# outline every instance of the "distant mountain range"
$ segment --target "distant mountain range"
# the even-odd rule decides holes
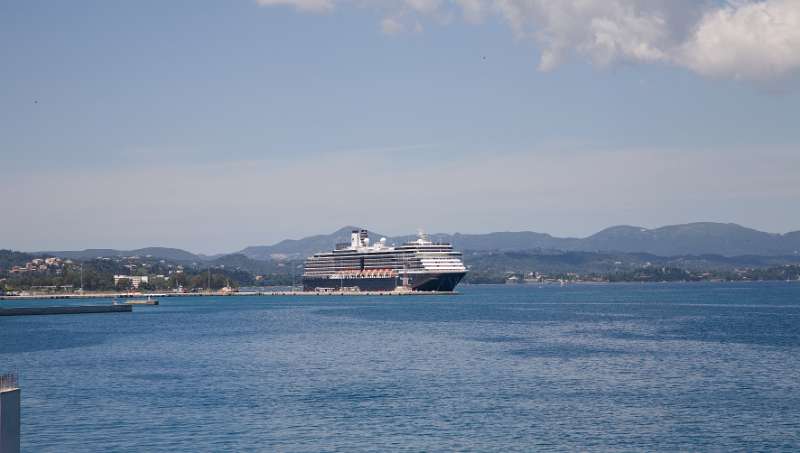
[[[483,234],[431,234],[431,239],[453,243],[456,248],[467,251],[557,250],[562,251],[640,253],[646,253],[665,257],[691,255],[717,255],[730,257],[746,255],[769,256],[800,255],[800,230],[784,234],[771,234],[729,223],[704,222],[667,226],[653,229],[631,226],[617,226],[608,228],[586,238],[561,238],[538,232],[498,232]],[[331,250],[336,243],[348,242],[352,226],[347,226],[329,234],[317,235],[299,239],[287,239],[272,245],[252,246],[235,253],[254,260],[299,259],[317,252]],[[132,250],[94,249],[78,251],[41,252],[55,256],[80,260],[100,257],[131,256],[152,257],[176,261],[193,262],[219,260],[223,255],[208,256],[195,254],[180,249],[159,247]],[[416,237],[411,236],[387,237],[387,242],[399,244]],[[378,240],[382,235],[371,232],[372,240]]]
[[[431,234],[431,239],[453,243],[455,247],[462,250],[487,251],[532,250],[536,249],[570,251],[602,252],[645,253],[662,256],[703,255],[709,254],[725,256],[755,255],[772,256],[800,254],[800,231],[783,234],[767,233],[733,224],[704,222],[669,226],[653,229],[631,226],[617,226],[608,228],[586,238],[561,238],[538,232],[498,232],[483,234]],[[273,245],[248,247],[238,252],[253,259],[269,259],[277,256],[304,257],[315,252],[329,250],[338,242],[349,242],[350,231],[355,227],[347,226],[330,234],[313,236],[298,240],[285,240]],[[401,243],[416,237],[414,236],[387,237],[389,243]],[[374,240],[381,238],[380,234],[370,233]]]
[[[56,251],[36,252],[37,255],[50,255],[60,257],[65,259],[82,260],[94,259],[100,257],[128,257],[133,256],[146,257],[150,257],[174,261],[186,262],[201,261],[213,258],[202,255],[198,255],[181,249],[162,247],[149,247],[140,249],[128,250],[104,249],[87,249],[79,251]]]

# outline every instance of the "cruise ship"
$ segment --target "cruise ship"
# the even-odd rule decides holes
[[[387,245],[385,237],[371,245],[367,229],[352,230],[350,243],[337,244],[333,251],[314,254],[306,260],[303,278],[303,291],[443,291],[447,292],[452,291],[467,272],[461,258],[462,254],[454,250],[450,243],[435,243],[429,240],[424,233],[420,233],[418,239],[397,246]]]

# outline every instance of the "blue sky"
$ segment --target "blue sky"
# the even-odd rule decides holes
[[[27,250],[168,245],[210,254],[333,230],[345,224],[361,224],[387,234],[405,234],[419,227],[438,232],[535,231],[582,236],[614,224],[653,226],[692,221],[731,221],[777,233],[800,229],[800,146],[798,70],[800,5],[794,0],[758,2],[700,2],[678,18],[667,3],[613,0],[586,10],[553,11],[571,2],[516,1],[518,9],[499,9],[500,2],[422,0],[371,2],[323,0],[197,1],[80,2],[5,1],[0,6],[0,185],[4,217],[0,225],[0,247]]]

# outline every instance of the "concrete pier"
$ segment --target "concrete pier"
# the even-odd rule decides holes
[[[0,308],[0,316],[15,316],[38,315],[75,314],[102,313],[132,312],[132,305],[125,305],[100,305],[78,306],[41,307]]]
[[[104,292],[79,294],[38,295],[0,296],[0,301],[5,300],[65,299],[75,299],[108,298],[118,299],[147,297],[158,298],[187,297],[222,296],[226,297],[245,296],[313,296],[427,296],[458,295],[456,291],[449,292],[429,291],[322,291],[276,290],[274,291],[244,291],[232,293],[220,292],[174,293],[108,293]]]
[[[0,453],[20,453],[20,422],[21,412],[20,408],[21,398],[21,392],[17,383],[17,376],[13,374],[0,375]]]

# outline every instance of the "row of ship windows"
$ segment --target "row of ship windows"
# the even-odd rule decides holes
[[[446,252],[446,253],[455,251],[449,247],[397,247],[394,251],[401,252],[408,252],[408,251],[424,253],[425,252]]]
[[[352,263],[358,263],[362,261],[367,262],[402,262],[419,261],[419,258],[411,257],[405,257],[390,256],[386,257],[352,257],[331,259],[321,258],[310,258],[305,263],[322,262]]]
[[[331,259],[329,258],[309,258],[305,263],[322,262],[330,262],[353,263],[357,263],[362,261],[367,262],[401,262],[420,261],[420,259],[415,257],[405,257],[389,256],[387,257],[352,257]]]
[[[412,254],[408,255],[388,254],[359,255],[339,256],[324,256],[316,255],[307,259],[307,261],[324,260],[334,260],[338,261],[353,260],[358,260],[362,259],[367,260],[397,260],[428,259],[461,259],[461,254],[452,254],[433,255],[425,254]]]
[[[334,259],[338,260],[345,259],[358,259],[362,258],[369,259],[379,259],[384,258],[401,259],[424,258],[446,258],[450,257],[454,258],[458,258],[462,257],[462,254],[457,252],[453,252],[449,253],[411,253],[407,254],[389,253],[352,254],[317,254],[307,259]]]
[[[375,258],[371,259],[365,259],[357,258],[332,260],[326,259],[310,259],[306,261],[306,266],[323,265],[327,265],[334,264],[338,265],[359,266],[362,262],[366,265],[383,265],[387,264],[392,265],[410,263],[463,263],[459,258],[449,257],[426,258],[420,259],[418,258],[405,260],[394,257],[387,257],[380,259]]]
[[[330,272],[349,271],[357,271],[360,269],[354,269],[351,267],[321,267],[317,268],[307,268],[303,271],[306,273]],[[408,267],[406,268],[366,268],[363,270],[384,270],[388,269],[395,270],[416,270],[425,269],[422,267]]]
[[[465,270],[465,265],[458,263],[460,264],[444,264],[420,266],[396,267],[373,267],[365,266],[364,270],[377,270],[377,271],[390,269],[393,270],[401,270],[405,269],[412,270],[426,269],[449,270]],[[350,266],[320,266],[318,267],[306,267],[304,271],[307,273],[329,272],[348,271],[357,271],[361,269]]]
[[[407,248],[400,247],[392,249],[377,249],[369,250],[347,249],[342,249],[318,253],[314,255],[327,254],[345,255],[350,254],[367,254],[388,253],[392,254],[407,253],[429,253],[433,252],[440,253],[462,253],[455,251],[451,248],[432,247],[428,248],[420,248],[416,247],[412,248]]]

